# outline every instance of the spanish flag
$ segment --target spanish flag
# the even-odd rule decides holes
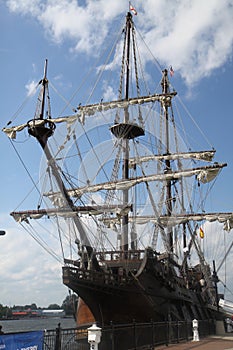
[[[174,73],[175,73],[171,65],[170,68],[170,76],[173,77]]]
[[[129,3],[129,10],[135,15],[137,15],[137,12],[135,8],[131,3],[130,1]]]
[[[203,239],[204,237],[204,232],[202,228],[200,227],[199,231],[200,237],[201,238]]]

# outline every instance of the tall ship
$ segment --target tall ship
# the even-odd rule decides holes
[[[207,262],[202,247],[205,222],[218,222],[229,232],[233,227],[233,212],[209,212],[204,209],[204,202],[217,176],[227,164],[214,162],[215,149],[193,149],[183,129],[180,115],[176,116],[174,105],[179,96],[171,84],[173,67],[162,68],[155,58],[154,62],[159,71],[154,76],[151,62],[148,72],[144,72],[147,45],[142,46],[144,56],[140,54],[143,38],[139,41],[133,15],[130,11],[126,14],[117,39],[107,53],[103,64],[99,64],[92,75],[97,75],[97,81],[85,90],[91,94],[83,103],[77,98],[76,107],[70,115],[53,116],[51,112],[47,73],[48,63],[46,59],[43,77],[39,83],[40,90],[34,117],[16,126],[8,125],[3,131],[12,139],[25,131],[42,147],[43,160],[40,164],[40,188],[36,181],[38,204],[34,209],[11,212],[15,220],[30,229],[34,221],[43,220],[47,223],[48,231],[56,232],[61,243],[63,256],[63,283],[79,296],[77,315],[78,323],[85,323],[93,319],[100,325],[151,321],[221,319],[224,315],[219,303],[217,268],[214,261]],[[111,74],[117,70],[117,78]]]

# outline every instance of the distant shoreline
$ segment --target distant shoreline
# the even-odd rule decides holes
[[[70,315],[61,316],[57,315],[50,315],[52,316],[44,315],[43,316],[37,315],[39,316],[33,315],[35,316],[26,316],[16,317],[0,318],[0,322],[5,321],[15,320],[13,321],[21,320],[38,319],[43,319],[60,318],[74,318],[74,316]]]

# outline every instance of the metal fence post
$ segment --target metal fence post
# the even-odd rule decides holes
[[[151,332],[152,338],[151,347],[155,346],[154,345],[154,323],[152,319],[151,321]]]
[[[179,327],[179,321],[177,321],[177,343],[179,343],[180,332]]]
[[[57,326],[56,331],[55,346],[55,350],[61,350],[61,328],[60,323],[58,323],[58,328]]]
[[[114,329],[114,325],[112,321],[110,322],[111,326],[112,334],[111,338],[112,348],[111,350],[114,350],[115,344],[115,338]]]
[[[136,332],[136,324],[135,320],[133,320],[133,324],[134,328],[133,329],[134,339],[134,343],[135,349],[137,349],[137,345]]]
[[[165,323],[166,331],[165,336],[166,342],[166,346],[168,346],[169,342],[169,325],[167,320]]]
[[[188,335],[188,323],[186,319],[185,321],[185,332],[186,340],[187,342],[189,338]]]

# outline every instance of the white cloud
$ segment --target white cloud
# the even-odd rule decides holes
[[[40,10],[40,5],[41,1],[39,0],[7,0],[6,3],[9,8],[11,11],[20,13],[24,15],[29,14],[36,16],[39,14]]]
[[[105,101],[109,101],[118,99],[117,98],[117,96],[116,96],[114,91],[112,87],[112,86],[107,85],[109,86],[104,86],[103,99]]]
[[[173,65],[174,69],[179,71],[188,84],[194,83],[203,77],[211,74],[212,70],[221,66],[229,59],[232,54],[233,34],[230,28],[232,26],[233,14],[233,8],[230,1],[224,1],[220,2],[216,0],[210,2],[196,1],[179,1],[173,2],[165,1],[163,6],[153,9],[152,1],[148,0],[144,4],[151,9],[150,13],[146,15],[146,19],[148,30],[146,30],[145,37],[150,46],[154,48],[154,55],[164,62]],[[154,17],[154,24],[150,21]]]
[[[144,36],[154,55],[162,64],[173,65],[174,69],[179,72],[189,85],[197,82],[202,78],[211,74],[213,70],[222,66],[232,57],[233,33],[232,29],[233,17],[233,5],[231,0],[214,0],[207,2],[200,0],[178,0],[173,2],[169,0],[142,0],[137,0],[138,15],[135,21],[137,26]],[[127,11],[127,5],[117,1],[89,0],[82,7],[76,0],[62,0],[58,2],[53,0],[41,1],[17,0],[8,0],[7,4],[10,10],[14,12],[32,16],[39,21],[52,40],[58,43],[69,40],[72,51],[85,52],[91,54],[103,44],[109,30],[109,26],[113,24],[116,17]]]
[[[4,250],[1,250],[1,262],[0,266],[1,284],[1,298],[0,303],[4,305],[11,305],[15,303],[23,305],[34,302],[39,306],[47,307],[49,304],[62,302],[65,298],[67,293],[67,288],[62,285],[61,270],[61,265],[38,245],[34,241],[24,230],[22,230],[15,224],[8,228],[5,236],[1,237],[1,245],[4,246]]]
[[[38,82],[32,81],[28,83],[27,83],[25,87],[27,92],[27,96],[32,96],[36,93],[36,89],[38,84]]]

